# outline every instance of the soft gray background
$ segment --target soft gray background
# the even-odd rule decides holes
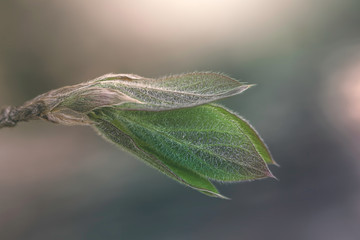
[[[221,102],[238,112],[252,123],[267,142],[280,168],[271,168],[280,181],[268,180],[218,186],[221,192],[233,200],[227,201],[206,197],[171,180],[103,140],[88,127],[65,127],[39,121],[23,123],[12,129],[0,129],[0,239],[58,240],[101,239],[292,239],[360,239],[360,57],[360,2],[356,0],[240,0],[124,1],[116,0],[94,1],[77,1],[71,0],[47,1],[43,0],[9,1],[0,1],[0,105],[19,105],[37,95],[51,89],[91,79],[106,73],[133,73],[150,77],[200,70],[224,72],[231,76],[258,85],[241,95]]]

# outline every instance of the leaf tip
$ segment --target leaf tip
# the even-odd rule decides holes
[[[241,84],[243,84],[237,88],[236,88],[238,92],[239,93],[243,92],[254,86],[256,86],[256,84],[250,84],[242,83],[238,82]]]
[[[230,200],[232,199],[221,194],[216,194],[214,195],[213,196],[213,197],[225,200]]]
[[[223,195],[216,191],[217,192],[209,190],[205,189],[206,190],[200,190],[191,186],[189,187],[191,187],[208,196],[221,199],[227,200],[231,200],[231,199]]]
[[[221,199],[226,200],[233,200],[230,198],[222,195]]]
[[[280,180],[275,176],[274,176],[270,170],[269,169],[266,174],[266,176],[274,179],[278,181]]]
[[[267,161],[266,160],[264,161],[268,164],[274,165],[278,167],[280,167],[280,163],[279,165],[274,159],[268,148],[265,144],[264,142],[264,144],[266,148],[266,152],[267,152],[269,157]]]
[[[273,158],[272,160],[272,164],[276,166],[276,167],[280,167],[280,163],[279,165]]]
[[[247,89],[248,89],[257,85],[258,84],[247,84],[246,87],[247,85]]]

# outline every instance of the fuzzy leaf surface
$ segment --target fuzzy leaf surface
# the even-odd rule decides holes
[[[128,75],[128,79],[121,75],[106,75],[93,81],[97,87],[107,88],[113,89],[122,93],[134,100],[118,104],[120,109],[145,110],[151,110],[156,111],[183,108],[200,105],[238,94],[247,89],[252,85],[244,84],[225,75],[208,72],[195,72],[159,78],[155,79],[142,77],[134,75]]]
[[[106,139],[117,144],[172,178],[201,192],[213,196],[222,197],[209,180],[228,182],[258,179],[272,176],[266,164],[266,157],[271,158],[270,154],[259,151],[258,145],[267,148],[253,128],[243,119],[221,106],[208,104],[195,107],[160,112],[144,111],[127,111],[111,108],[104,108],[96,110],[89,114],[89,118],[98,124],[94,125]]]
[[[190,107],[204,104],[241,93],[250,87],[251,85],[244,84],[225,75],[207,72],[195,72],[159,78],[147,78],[132,74],[108,74],[93,80],[75,85],[56,89],[41,95],[30,101],[25,105],[31,105],[42,103],[47,107],[42,117],[47,120],[67,125],[90,125],[91,121],[87,118],[87,113],[99,108],[108,107],[115,107],[119,109],[130,110],[160,111]]]

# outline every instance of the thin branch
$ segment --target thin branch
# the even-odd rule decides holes
[[[45,103],[41,101],[32,104],[19,107],[15,107],[11,106],[6,107],[0,111],[0,128],[7,127],[15,127],[18,122],[27,121],[34,119],[39,119],[43,114],[46,108]]]

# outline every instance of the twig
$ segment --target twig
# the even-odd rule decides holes
[[[15,107],[11,106],[6,107],[0,111],[0,128],[7,127],[15,127],[18,122],[31,120],[34,119],[39,119],[44,112],[46,108],[44,102],[40,101],[31,104],[19,107]]]

